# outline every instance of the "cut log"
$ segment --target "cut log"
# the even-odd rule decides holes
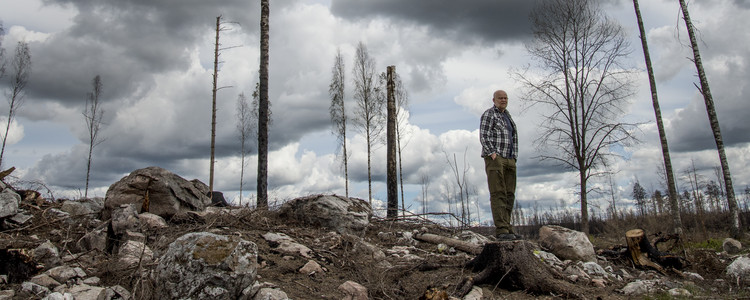
[[[510,290],[522,290],[539,295],[547,295],[552,294],[568,298],[583,298],[585,288],[576,286],[566,281],[556,272],[549,267],[533,254],[535,247],[529,241],[505,241],[486,244],[478,256],[466,264],[465,268],[471,268],[473,272],[479,272],[476,276],[468,278],[463,284],[460,292],[460,296],[466,295],[473,285],[488,284]]]
[[[1,172],[0,173],[0,180],[2,180],[9,175],[15,170],[15,167],[12,167],[8,169]]]
[[[482,246],[477,244],[467,242],[456,239],[428,233],[416,233],[413,237],[418,240],[435,244],[439,244],[442,243],[459,250],[475,255],[479,254],[482,250]]]

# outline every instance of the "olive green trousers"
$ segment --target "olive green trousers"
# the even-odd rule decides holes
[[[495,161],[489,156],[484,158],[485,162],[485,167],[490,195],[491,209],[495,226],[495,234],[499,234],[514,233],[511,224],[512,211],[515,199],[516,179],[516,160],[504,158],[497,156]]]

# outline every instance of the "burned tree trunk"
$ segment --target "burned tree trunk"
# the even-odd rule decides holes
[[[495,285],[508,290],[523,290],[536,294],[553,294],[568,298],[583,298],[582,288],[574,285],[563,280],[559,274],[543,263],[540,259],[533,255],[534,246],[529,241],[506,241],[486,244],[479,255],[466,264],[465,268],[471,268],[473,272],[479,272],[476,276],[468,278],[464,283],[460,293],[464,296],[474,285],[485,284]]]
[[[664,267],[669,267],[677,269],[681,269],[683,266],[683,258],[659,251],[657,247],[650,244],[644,230],[640,229],[633,229],[626,232],[626,240],[631,259],[634,265],[641,268],[652,268],[666,275]]]

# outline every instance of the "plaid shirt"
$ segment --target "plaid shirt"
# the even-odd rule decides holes
[[[518,150],[518,138],[516,126],[508,111],[501,112],[497,107],[493,106],[492,108],[486,110],[481,117],[480,128],[480,140],[482,147],[481,157],[489,156],[493,153],[497,153],[500,157],[517,159]]]

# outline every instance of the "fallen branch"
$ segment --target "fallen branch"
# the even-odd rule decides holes
[[[438,235],[427,233],[416,233],[413,237],[418,240],[435,244],[445,244],[456,249],[472,254],[476,255],[482,253],[482,246],[477,244],[467,242],[456,239]]]

